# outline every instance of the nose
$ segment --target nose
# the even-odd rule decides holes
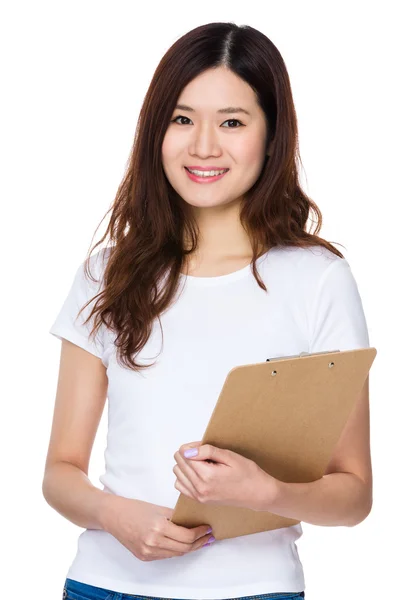
[[[218,134],[215,127],[209,124],[205,124],[200,127],[197,125],[192,134],[193,137],[190,148],[190,154],[202,157],[204,158],[210,156],[218,156],[222,155],[222,149]]]

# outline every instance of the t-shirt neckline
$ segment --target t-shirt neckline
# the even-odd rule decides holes
[[[222,275],[205,277],[207,276],[201,276],[187,275],[183,273],[180,273],[180,278],[184,281],[188,281],[188,285],[203,286],[210,286],[222,284],[238,280],[244,277],[251,272],[251,261],[249,264],[235,271]],[[256,262],[257,267],[265,259],[269,252],[269,250],[260,256],[259,257]]]

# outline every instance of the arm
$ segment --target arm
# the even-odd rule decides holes
[[[264,509],[278,515],[321,526],[355,526],[364,520],[371,511],[371,496],[367,485],[352,473],[337,473],[327,474],[320,479],[309,483],[287,483],[279,481],[276,499],[266,503]],[[276,481],[271,479],[265,483],[265,496],[268,497],[268,488],[270,491],[269,496],[272,497],[272,489],[276,490]]]
[[[63,338],[61,349],[60,367],[51,435],[42,486],[43,495],[49,505],[62,515],[80,527],[95,529],[103,529],[101,514],[104,505],[109,502],[112,495],[106,493],[92,485],[87,476],[91,451],[106,399],[107,391],[107,383],[106,370],[99,358]]]
[[[106,493],[92,485],[86,474],[77,466],[67,462],[59,461],[48,467],[43,482],[43,494],[48,504],[60,514],[78,526],[88,529],[105,529],[105,521],[104,517],[106,506],[111,495]]]

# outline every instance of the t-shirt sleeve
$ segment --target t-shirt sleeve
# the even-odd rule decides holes
[[[76,272],[69,291],[52,326],[49,331],[52,335],[62,340],[63,338],[79,346],[97,357],[102,358],[104,347],[103,323],[98,330],[95,338],[89,335],[92,329],[94,322],[94,317],[86,324],[83,323],[89,315],[97,299],[95,299],[77,316],[80,309],[101,290],[101,282],[98,276],[98,270],[94,268],[96,255],[92,255],[90,261],[89,268],[90,272],[94,279],[98,279],[96,283],[85,274],[84,267],[84,262],[80,265]]]
[[[312,309],[310,351],[311,353],[337,350],[344,351],[370,347],[369,337],[366,320],[358,287],[347,260],[339,257],[332,261],[323,273],[317,286]]]

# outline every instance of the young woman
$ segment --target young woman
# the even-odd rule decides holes
[[[158,66],[143,104],[127,171],[117,193],[107,231],[95,247],[108,237],[109,243],[79,266],[73,284],[50,332],[62,340],[61,359],[53,425],[42,487],[47,502],[63,516],[86,530],[79,536],[77,553],[65,580],[64,597],[73,599],[124,600],[136,597],[213,600],[230,598],[295,599],[306,597],[304,574],[295,543],[302,534],[302,524],[215,542],[207,522],[190,529],[170,521],[179,493],[197,501],[267,511],[321,526],[353,526],[364,520],[371,510],[372,484],[369,441],[368,380],[322,479],[307,484],[283,483],[262,470],[256,463],[227,449],[204,445],[200,441],[229,370],[237,365],[262,362],[268,357],[369,347],[367,327],[359,292],[348,262],[336,248],[317,235],[323,222],[318,208],[301,189],[298,179],[297,123],[288,75],[281,54],[267,37],[251,27],[212,22],[188,32],[169,49]],[[109,425],[102,490],[92,485],[87,476],[91,450],[107,396],[109,400]],[[306,227],[311,209],[318,216],[314,234]],[[185,457],[184,450],[198,448],[195,456]]]

